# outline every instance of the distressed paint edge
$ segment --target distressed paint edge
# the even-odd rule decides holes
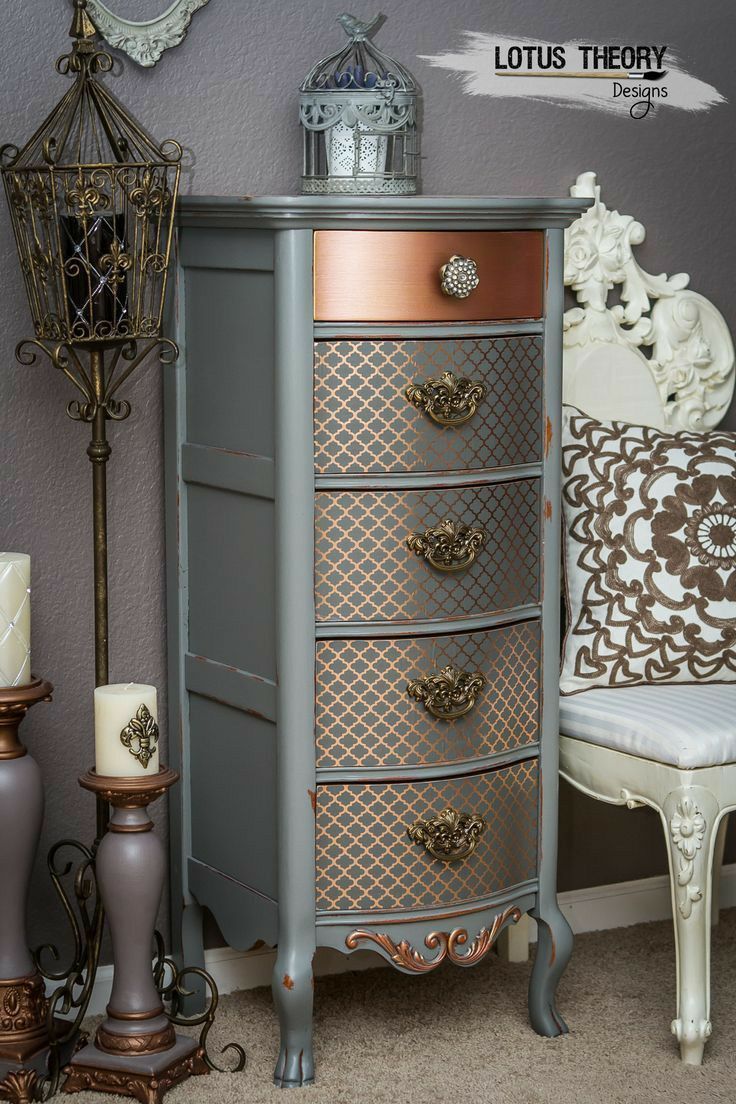
[[[186,780],[188,776],[188,752],[189,742],[188,697],[185,687],[184,658],[188,637],[187,498],[181,468],[181,446],[186,424],[186,333],[185,320],[186,302],[185,273],[178,246],[178,240],[174,239],[176,274],[167,311],[167,326],[173,329],[179,348],[179,360],[163,372],[164,492],[164,520],[166,575],[166,604],[168,749],[169,764]],[[185,782],[168,794],[170,921],[170,945],[175,956],[181,955],[182,945],[182,921],[184,908],[193,901],[187,887],[186,859],[190,851],[190,831],[191,819],[188,802],[188,786]]]
[[[332,622],[316,622],[316,640],[370,638],[412,638],[418,636],[456,634],[477,631],[540,618],[541,608],[538,603],[525,606],[513,607],[507,610],[454,619],[443,619],[416,621]]]

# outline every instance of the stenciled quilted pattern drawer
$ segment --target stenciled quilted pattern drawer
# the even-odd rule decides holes
[[[504,338],[458,338],[386,341],[328,341],[315,344],[315,463],[317,474],[485,469],[538,462],[542,454],[541,424],[543,357],[542,338],[525,336]],[[405,392],[415,384],[424,387],[413,403]],[[444,425],[436,420],[448,417],[458,424]],[[423,399],[429,407],[429,414],[421,405]]]
[[[539,595],[540,520],[539,481],[527,479],[487,485],[438,489],[364,492],[318,492],[315,503],[315,605],[318,622],[394,621],[456,618],[499,611],[537,602]],[[408,548],[406,539],[415,534],[421,538],[446,519],[472,533],[483,530],[484,542],[468,566],[448,572],[437,569],[422,555]]]
[[[421,910],[471,902],[535,877],[537,865],[537,795],[538,765],[534,759],[491,772],[448,780],[363,785],[351,784],[318,786],[316,817],[316,902],[318,911]],[[418,820],[436,816],[449,806],[462,814],[480,814],[488,824],[474,851],[467,859],[449,863],[432,857],[422,844],[411,841],[407,829]]]
[[[475,633],[396,639],[346,640],[319,641],[316,653],[316,729],[317,767],[349,768],[410,766],[455,763],[528,745],[538,740],[540,631],[539,622],[526,622]],[[474,704],[467,714],[454,718],[437,717],[406,689],[413,680],[439,675],[441,689],[448,685],[444,674],[449,666],[460,692],[458,710],[472,700]],[[482,676],[485,684],[478,690],[457,680],[457,673]],[[437,711],[437,702],[428,702]]]

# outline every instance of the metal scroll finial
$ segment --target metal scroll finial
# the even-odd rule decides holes
[[[371,38],[386,20],[386,15],[379,13],[367,22],[362,22],[349,13],[345,12],[338,15],[337,20],[341,25],[353,42],[363,41],[368,38]]]
[[[96,34],[96,29],[86,10],[87,5],[86,0],[74,0],[74,13],[69,35],[79,44],[84,41],[93,39]]]

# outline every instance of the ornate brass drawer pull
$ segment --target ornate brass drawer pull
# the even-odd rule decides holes
[[[487,391],[485,384],[462,377],[457,377],[448,370],[438,377],[428,379],[421,384],[412,384],[405,391],[406,399],[437,424],[443,426],[459,426],[465,423],[475,414],[479,404],[485,398]]]
[[[457,523],[447,518],[435,526],[429,528],[423,533],[412,533],[406,539],[407,548],[421,556],[432,566],[440,571],[450,573],[463,570],[470,566],[487,540],[487,532],[481,527],[470,527],[462,523]]]
[[[407,684],[407,694],[424,705],[429,713],[440,720],[451,720],[464,716],[472,709],[480,692],[486,684],[486,678],[479,672],[467,673],[450,664],[425,678],[414,679]]]
[[[467,298],[480,284],[476,262],[472,259],[457,255],[453,255],[448,262],[440,268],[441,289],[444,294],[460,299]]]
[[[418,820],[407,829],[408,835],[413,842],[423,845],[434,858],[446,862],[456,862],[466,859],[475,851],[477,844],[487,825],[483,817],[476,814],[460,814],[451,807],[447,807],[438,816],[425,820]]]

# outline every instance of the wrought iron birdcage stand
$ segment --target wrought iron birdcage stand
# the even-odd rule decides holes
[[[71,51],[57,61],[57,71],[74,78],[73,84],[22,150],[6,144],[0,151],[0,162],[18,253],[34,325],[34,338],[20,343],[15,354],[22,365],[33,365],[42,353],[70,382],[78,393],[67,405],[68,416],[91,427],[87,454],[92,464],[94,589],[95,685],[108,683],[108,574],[106,469],[111,453],[106,423],[124,421],[131,412],[130,402],[121,396],[121,388],[144,362],[174,363],[179,353],[175,342],[161,336],[180,172],[181,145],[173,141],[157,144],[98,79],[112,68],[112,56],[96,48],[94,27],[86,12],[86,0],[74,0]],[[107,802],[98,796],[96,834],[91,846],[68,838],[55,843],[48,855],[49,873],[71,927],[73,948],[71,964],[55,969],[60,957],[54,945],[44,945],[33,956],[43,976],[58,984],[48,1003],[49,1051],[45,1074],[0,1084],[0,1095],[7,1099],[46,1098],[58,1090],[62,1067],[78,1042],[97,973],[104,926],[104,912],[95,881],[95,853],[110,818]],[[158,939],[154,972],[161,995],[170,1004],[172,1023],[201,1024],[203,1045],[213,1022],[218,998],[214,982],[203,970],[177,970]],[[209,988],[210,999],[204,1012],[188,1020],[181,1015],[186,973]],[[246,1058],[238,1044],[230,1044],[237,1057],[236,1069],[242,1069]]]

